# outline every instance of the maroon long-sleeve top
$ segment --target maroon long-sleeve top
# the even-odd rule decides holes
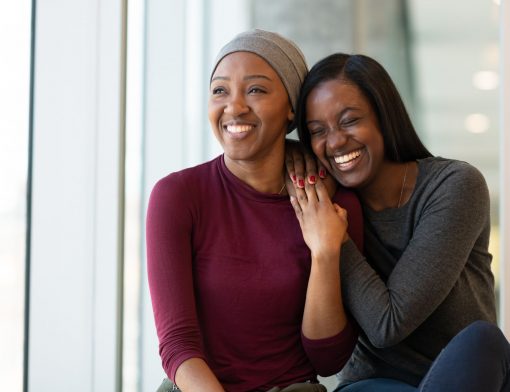
[[[237,179],[225,166],[222,155],[210,162],[169,175],[156,184],[150,197],[147,219],[147,251],[149,283],[163,368],[172,380],[180,364],[190,358],[203,358],[227,391],[263,391],[277,385],[282,386],[315,379],[317,374],[328,375],[339,371],[350,355],[357,338],[356,329],[350,323],[337,335],[326,339],[310,340],[301,334],[301,325],[311,261],[309,250],[304,242],[299,225],[287,196],[261,194]],[[350,236],[362,249],[362,220],[360,206],[354,194],[340,188],[333,199],[348,211]]]

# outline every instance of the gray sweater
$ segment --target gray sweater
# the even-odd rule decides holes
[[[490,266],[492,258],[488,251],[490,224],[488,188],[481,173],[472,166],[464,162],[434,157],[418,161],[419,174],[413,194],[408,202],[400,208],[392,208],[376,212],[364,206],[365,238],[365,257],[360,253],[351,240],[343,245],[341,265],[344,302],[362,329],[358,343],[351,358],[339,375],[341,381],[380,377],[394,378],[417,386],[435,358],[454,335],[476,319],[496,322],[494,281]]]

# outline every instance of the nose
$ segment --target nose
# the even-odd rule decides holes
[[[343,146],[346,142],[347,141],[347,137],[346,133],[342,130],[340,130],[335,128],[333,129],[329,129],[327,135],[327,147],[332,150],[338,149],[338,148]]]
[[[250,110],[243,95],[238,93],[230,94],[230,99],[226,103],[224,110],[225,113],[234,116],[238,116],[246,113]]]

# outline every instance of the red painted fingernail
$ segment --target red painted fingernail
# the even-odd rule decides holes
[[[297,179],[296,175],[293,175],[291,176],[293,183],[295,183]]]
[[[324,169],[320,169],[319,174],[320,177],[323,178],[324,178],[326,174]]]
[[[316,177],[315,176],[311,176],[309,177],[309,181],[311,184],[315,184],[316,180]]]
[[[301,187],[301,188],[305,186],[304,181],[305,180],[301,179],[298,181],[299,187]]]

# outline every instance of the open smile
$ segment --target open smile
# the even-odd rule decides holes
[[[248,135],[251,131],[255,129],[257,127],[253,124],[245,123],[225,123],[227,124],[223,124],[223,131],[231,137],[236,139],[243,138]]]
[[[244,133],[249,131],[254,128],[253,127],[252,125],[228,125],[224,128],[226,128],[227,132],[232,133]]]
[[[256,128],[256,124],[244,123],[236,123],[231,122],[227,123],[223,123],[222,127],[224,134],[229,138],[233,140],[240,140],[246,138]]]
[[[362,155],[363,149],[358,149],[348,153],[340,155],[336,155],[333,157],[336,164],[335,166],[340,170],[344,171],[347,170],[351,169],[358,162],[361,155]]]

